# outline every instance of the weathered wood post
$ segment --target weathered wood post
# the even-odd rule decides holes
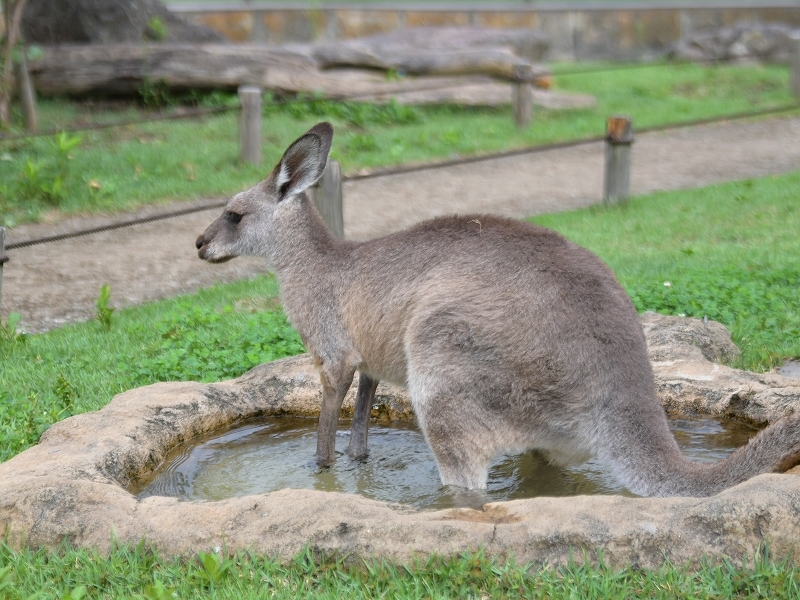
[[[21,58],[19,62],[14,64],[15,74],[22,111],[26,130],[30,132],[34,132],[38,131],[38,121],[36,107],[36,97],[34,88],[28,71],[26,55],[24,45],[21,48]]]
[[[533,89],[532,85],[533,75],[533,69],[531,65],[527,64],[519,64],[515,66],[514,71],[512,90],[512,101],[515,123],[518,129],[523,129],[529,125],[533,117]]]
[[[612,116],[607,119],[607,127],[605,149],[605,170],[603,199],[607,205],[627,199],[629,195],[630,183],[631,148],[633,140],[632,123],[631,118],[622,116]]]
[[[241,161],[259,165],[261,161],[261,125],[262,121],[261,114],[261,105],[262,93],[260,88],[252,85],[246,85],[238,87],[238,95],[241,108],[239,126],[240,124],[240,157]]]
[[[0,308],[2,305],[2,289],[3,269],[4,263],[8,261],[8,257],[5,254],[5,239],[6,227],[0,227]]]
[[[790,67],[791,71],[790,75],[791,91],[796,101],[800,101],[800,31],[794,31],[790,37]]]
[[[344,238],[343,217],[342,179],[340,166],[337,161],[329,160],[326,166],[322,176],[313,192],[313,200],[324,221],[335,235],[340,238]]]

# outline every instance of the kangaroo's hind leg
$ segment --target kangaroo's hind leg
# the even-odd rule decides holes
[[[499,341],[482,329],[480,316],[464,315],[463,307],[446,306],[429,309],[410,325],[405,342],[408,360],[407,381],[413,407],[420,426],[436,458],[442,483],[472,489],[486,488],[489,463],[498,453],[520,449],[519,423],[514,423],[516,414],[509,410],[509,398],[512,394],[512,372],[505,366]]]
[[[458,369],[451,378],[435,365],[427,364],[424,373],[413,373],[409,387],[412,403],[421,429],[434,454],[442,483],[472,489],[485,489],[487,481],[488,468],[498,449],[497,416],[486,410],[482,396],[487,388],[472,378],[457,378]]]
[[[466,418],[462,411],[465,397],[441,393],[421,398],[419,402],[414,402],[415,408],[420,426],[435,456],[441,480],[444,485],[453,485],[471,489],[485,489],[487,482],[489,464],[494,455],[494,449],[487,439],[491,433],[484,426],[470,418]]]
[[[335,462],[335,446],[336,430],[340,414],[340,410],[345,396],[351,385],[355,371],[355,367],[350,367],[345,364],[324,364],[320,361],[314,361],[320,365],[320,377],[323,389],[323,396],[318,427],[316,463],[322,467],[329,467]]]

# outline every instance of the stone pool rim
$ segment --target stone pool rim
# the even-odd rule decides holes
[[[628,498],[617,496],[544,497],[487,504],[483,509],[418,510],[346,494],[308,490],[287,490],[213,502],[186,502],[160,496],[138,500],[125,489],[131,482],[158,464],[169,448],[190,438],[248,418],[285,413],[314,415],[320,400],[318,379],[307,355],[263,365],[237,379],[214,384],[162,383],[121,393],[100,411],[74,416],[52,426],[37,445],[0,465],[0,528],[11,546],[56,546],[64,542],[108,552],[113,540],[134,544],[145,539],[163,554],[185,554],[220,546],[229,550],[250,549],[266,555],[290,558],[308,545],[325,552],[403,560],[433,553],[450,554],[482,548],[490,556],[514,556],[517,561],[558,564],[602,550],[607,563],[655,568],[667,560],[677,564],[698,564],[702,558],[744,560],[768,540],[773,557],[793,557],[800,538],[800,478],[793,475],[762,475],[710,498]],[[772,420],[800,407],[800,381],[771,374],[750,374],[712,363],[698,355],[700,346],[679,339],[685,348],[668,352],[657,336],[647,334],[662,402],[673,414],[682,405],[687,413],[737,416],[751,421]],[[404,392],[387,387],[378,391],[381,415],[408,419],[411,410]],[[662,334],[665,330],[650,317],[651,333]],[[722,377],[728,378],[714,389],[700,392]]]

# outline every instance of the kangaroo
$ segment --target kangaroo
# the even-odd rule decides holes
[[[379,380],[407,386],[420,427],[434,454],[443,485],[485,489],[489,462],[498,454],[540,450],[562,465],[598,456],[630,491],[643,496],[709,496],[761,473],[783,471],[800,462],[800,416],[772,424],[724,460],[710,464],[691,463],[679,450],[657,396],[643,331],[633,305],[609,268],[596,256],[550,230],[527,223],[488,215],[453,216],[433,219],[388,236],[361,243],[334,238],[304,192],[322,176],[332,142],[333,126],[321,122],[291,144],[267,178],[250,190],[234,195],[218,218],[196,240],[199,257],[214,264],[242,255],[265,256],[276,275],[286,316],[298,330],[319,371],[323,390],[316,459],[321,467],[333,464],[335,433],[342,402],[357,369],[360,375],[348,455],[356,460],[367,456],[368,417]]]

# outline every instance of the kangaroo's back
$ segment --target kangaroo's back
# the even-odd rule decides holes
[[[352,248],[352,275],[341,282],[342,314],[363,355],[366,369],[403,385],[406,375],[396,376],[394,365],[406,355],[405,338],[412,323],[425,319],[430,327],[436,314],[452,328],[456,321],[469,322],[473,338],[478,332],[509,362],[527,361],[532,354],[552,356],[554,361],[574,364],[580,370],[582,360],[609,365],[624,361],[626,369],[632,370],[631,357],[645,379],[649,372],[649,362],[640,360],[646,344],[633,306],[609,269],[594,255],[552,231],[532,224],[485,215],[442,217]]]

